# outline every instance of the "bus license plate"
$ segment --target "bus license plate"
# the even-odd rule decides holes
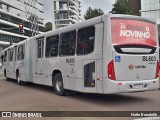
[[[143,88],[143,84],[134,84],[133,87],[135,89],[139,89]]]

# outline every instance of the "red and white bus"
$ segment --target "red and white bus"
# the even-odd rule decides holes
[[[76,91],[86,93],[94,93],[107,94],[127,92],[132,92],[152,90],[158,89],[159,81],[159,49],[157,26],[155,22],[141,17],[126,15],[115,15],[109,14],[66,27],[57,29],[46,33],[35,36],[24,41],[4,49],[2,53],[4,74],[8,78],[16,79],[20,85],[23,82],[31,82],[44,85],[53,86],[58,95],[65,95],[69,91]]]

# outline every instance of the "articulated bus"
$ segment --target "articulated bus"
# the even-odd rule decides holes
[[[13,45],[7,48],[2,51],[3,66],[5,77],[17,80],[17,83],[28,82],[50,86],[53,86],[57,95],[65,95],[68,91],[72,91],[86,93],[93,93],[108,94],[128,92],[149,91],[158,89],[159,81],[159,53],[158,46],[159,48],[157,26],[154,21],[136,16],[126,15],[116,15],[108,14],[103,16],[102,16],[69,26],[44,33],[30,38],[26,40]]]

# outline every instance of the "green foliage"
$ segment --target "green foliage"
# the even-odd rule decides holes
[[[45,32],[52,30],[52,23],[51,22],[47,22],[45,25]]]
[[[89,6],[88,11],[87,9],[85,16],[84,14],[84,18],[85,20],[93,18],[99,16],[103,15],[105,13],[100,9],[93,9],[90,7]]]
[[[117,0],[115,4],[113,6],[111,13],[114,14],[127,14],[132,15],[133,13],[129,6],[128,1],[129,0]]]

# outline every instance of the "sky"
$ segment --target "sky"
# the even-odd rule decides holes
[[[81,2],[81,10],[82,10],[81,12],[82,16],[81,16],[83,20],[84,16],[84,15],[86,11],[89,7],[94,8],[99,8],[105,12],[106,15],[109,11],[113,10],[112,9],[112,5],[114,4],[115,0],[80,0]],[[51,12],[52,14],[51,7],[51,3],[50,1],[52,0],[44,0],[44,12],[45,22],[44,20],[45,24],[47,22],[52,22],[52,16]]]

